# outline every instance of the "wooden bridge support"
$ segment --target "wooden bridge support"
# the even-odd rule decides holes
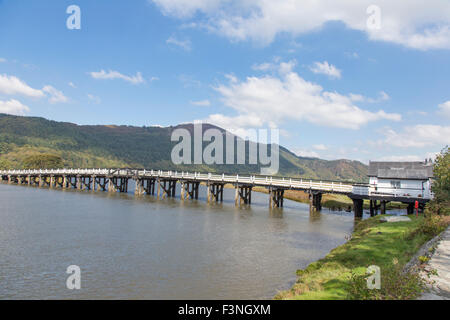
[[[55,176],[55,186],[60,188],[64,188],[64,177],[62,176]]]
[[[181,198],[182,200],[189,199],[198,199],[199,195],[199,187],[200,183],[198,182],[194,182],[182,180],[181,182],[180,180],[181,186]]]
[[[69,188],[76,188],[74,189],[78,188],[78,177],[76,176],[67,176],[67,183],[66,187]]]
[[[207,201],[210,202],[222,202],[223,200],[223,196],[224,184],[218,183],[208,183],[207,186]]]
[[[353,201],[354,217],[357,218],[362,218],[363,216],[363,199],[352,199]]]
[[[235,204],[237,205],[241,205],[242,203],[247,204],[251,204],[251,200],[252,186],[248,185],[240,185],[236,184],[235,187]]]
[[[115,192],[120,191],[118,192],[124,193],[128,192],[128,182],[129,178],[127,177],[109,177],[108,188],[108,192]]]
[[[322,193],[309,191],[310,206],[310,210],[313,211],[320,211],[322,208],[321,203],[322,197]]]
[[[134,191],[135,196],[139,196],[144,194],[145,192],[144,185],[144,181],[143,179],[135,178],[136,183],[135,188],[135,193]]]
[[[107,191],[109,182],[109,179],[106,177],[98,177],[94,176],[93,178],[94,184],[94,190],[96,191],[100,189],[103,191]]]
[[[381,214],[384,215],[386,214],[386,207],[387,201],[383,200],[381,202]]]
[[[144,195],[142,194],[154,195],[155,193],[155,187],[156,179],[154,178],[137,178],[137,177],[133,179],[135,179],[136,183],[135,195]]]
[[[272,208],[282,208],[284,205],[284,189],[271,189],[273,188],[269,189],[269,207]]]
[[[407,209],[407,214],[410,215],[414,214],[414,207],[415,209],[414,203],[409,203]]]
[[[167,196],[168,197],[175,197],[176,193],[176,186],[177,180],[169,179],[158,179],[157,184],[158,182],[158,188],[157,195],[158,199],[160,195],[160,189],[162,189],[162,193],[161,197],[163,198]]]
[[[91,190],[92,188],[92,180],[93,182],[92,176],[80,176],[79,179],[79,189],[82,190]]]

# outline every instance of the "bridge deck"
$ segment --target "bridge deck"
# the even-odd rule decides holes
[[[111,169],[57,169],[53,170],[14,170],[0,171],[0,175],[23,176],[53,175],[56,176],[83,176],[126,177],[132,179],[137,179],[154,178],[204,182],[214,182],[226,184],[236,184],[270,188],[276,188],[298,190],[308,190],[325,192],[326,193],[351,194],[353,190],[352,184],[335,181],[320,181],[308,179],[285,178],[251,175],[231,175],[207,173],[195,173],[171,171],[149,170]]]

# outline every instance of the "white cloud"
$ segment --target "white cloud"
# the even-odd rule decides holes
[[[19,101],[14,99],[10,99],[9,101],[1,101],[0,99],[0,113],[3,113],[15,115],[23,115],[31,110],[27,107],[29,106],[24,105],[20,102]]]
[[[273,69],[274,65],[271,63],[263,63],[259,64],[254,64],[252,67],[253,70],[260,71],[268,71],[272,69]]]
[[[313,145],[313,148],[317,150],[324,151],[328,149],[328,147],[322,144],[317,144],[319,145]]]
[[[0,93],[11,95],[21,95],[29,97],[38,98],[45,96],[42,90],[34,89],[18,78],[14,76],[9,76],[5,74],[1,75],[0,73]]]
[[[383,145],[387,144],[392,146],[406,148],[420,148],[430,146],[441,146],[450,145],[450,126],[429,125],[425,124],[421,124],[413,126],[405,127],[401,133],[389,128],[382,131],[386,138],[382,141],[378,141],[378,144]]]
[[[171,15],[181,18],[189,17],[196,13],[196,11],[210,12],[211,13],[216,9],[220,7],[222,0],[153,0],[153,2],[159,6],[162,10],[164,14]]]
[[[202,83],[198,80],[193,77],[194,76],[182,74],[177,77],[177,78],[179,81],[183,83],[184,88],[200,88],[202,85]]]
[[[68,98],[60,91],[49,85],[46,85],[42,90],[50,95],[49,102],[53,104],[54,103],[60,103],[58,102],[64,103],[68,102]]]
[[[101,99],[97,96],[91,94],[87,94],[87,96],[91,102],[92,101],[94,103],[99,104],[101,103]]]
[[[378,159],[373,159],[373,161],[390,161],[394,162],[405,161],[422,161],[426,158],[415,155],[395,155],[393,156],[385,156]]]
[[[0,63],[5,63],[7,60],[4,58],[0,58]]]
[[[441,104],[438,106],[439,110],[438,113],[448,118],[450,118],[450,100],[446,102]]]
[[[151,0],[159,6],[164,14],[171,15],[182,19],[185,24],[189,18],[199,18],[196,24],[234,40],[242,41],[250,39],[265,44],[271,43],[278,34],[287,33],[297,36],[319,29],[326,23],[330,21],[341,21],[349,28],[360,31],[365,32],[371,40],[390,42],[421,50],[441,48],[450,49],[450,2],[446,0],[410,0],[406,1],[392,0],[360,0],[345,0],[341,1],[327,0],[304,1],[300,0],[245,0]],[[381,10],[381,20],[380,29],[368,29],[367,24],[369,16],[366,9],[375,3]]]
[[[186,51],[191,51],[192,47],[191,41],[189,39],[181,40],[180,40],[173,36],[170,36],[166,41],[167,44],[171,44],[180,47]]]
[[[202,100],[198,101],[190,101],[190,104],[197,106],[208,107],[211,105],[210,101],[208,100]]]
[[[121,79],[126,81],[134,85],[144,83],[145,81],[140,72],[137,72],[136,75],[132,76],[128,76],[120,73],[121,72],[110,70],[107,72],[104,70],[102,70],[98,72],[89,72],[92,78],[97,79]]]
[[[237,116],[231,117],[219,114],[212,115],[206,120],[226,128],[249,127],[259,127],[265,125],[272,127],[277,127],[283,122],[289,120],[303,120],[314,124],[326,126],[353,129],[357,129],[369,122],[383,119],[394,121],[401,121],[401,115],[393,113],[387,113],[382,110],[375,112],[364,110],[354,105],[350,98],[335,92],[327,92],[319,85],[305,80],[292,70],[294,63],[279,63],[279,75],[264,75],[260,77],[248,77],[241,82],[234,76],[228,76],[230,83],[218,85],[215,89],[222,97],[223,103],[237,112]]]
[[[314,158],[318,158],[320,157],[318,153],[313,151],[304,149],[295,148],[291,150],[293,153],[300,157]]]
[[[349,97],[352,101],[357,102],[377,103],[389,100],[390,98],[390,96],[385,92],[380,90],[379,95],[377,98],[372,98],[366,97],[360,94],[352,94],[354,93],[349,94]]]
[[[73,82],[69,82],[68,85],[73,88],[77,88],[75,84]]]
[[[387,156],[381,157],[377,159],[373,159],[373,161],[395,161],[393,162],[400,161],[423,161],[426,159],[430,159],[430,158],[434,161],[439,152],[427,152],[427,153],[419,155],[399,155]]]
[[[331,78],[341,78],[341,70],[340,70],[333,65],[330,64],[326,61],[322,62],[324,63],[319,62],[315,62],[313,66],[310,67],[310,69],[313,73],[326,75]]]

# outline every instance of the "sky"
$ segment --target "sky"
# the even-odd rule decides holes
[[[196,121],[209,122],[238,133],[243,130],[265,128],[280,130],[279,143],[299,155],[329,159],[411,161],[432,157],[450,142],[450,1],[446,0],[369,0],[277,0],[137,0],[133,1],[83,0],[51,0],[29,1],[0,0],[0,113],[41,117],[80,124],[107,124],[145,126],[167,126]],[[69,10],[72,5],[78,6],[80,12]]]

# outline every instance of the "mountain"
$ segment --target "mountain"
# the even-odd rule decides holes
[[[123,167],[186,171],[218,172],[248,174],[259,174],[261,166],[248,164],[249,150],[249,145],[254,143],[246,141],[246,165],[205,165],[175,165],[171,160],[171,153],[173,148],[178,142],[171,141],[172,132],[176,129],[184,129],[192,133],[194,129],[193,124],[186,124],[170,127],[145,127],[106,125],[79,125],[71,123],[51,121],[43,118],[15,116],[0,114],[0,169],[19,168],[29,168],[45,165],[45,159],[50,159],[53,167],[57,162],[60,166],[77,168],[78,167],[94,168],[105,167]],[[342,160],[329,161],[313,158],[299,157],[284,147],[280,146],[279,169],[278,175],[316,179],[333,180],[366,181],[367,166],[358,161]],[[203,130],[216,129],[223,135],[227,134],[225,130],[211,125],[203,125]],[[268,146],[259,144],[258,148]],[[205,147],[210,142],[204,142]]]

